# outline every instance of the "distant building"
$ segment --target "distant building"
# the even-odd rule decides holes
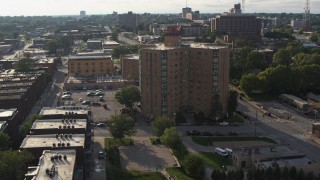
[[[17,135],[18,133],[19,116],[17,116],[18,112],[16,108],[11,108],[13,109],[0,109],[0,131],[2,132],[6,132],[11,136]]]
[[[50,134],[46,135],[27,135],[22,142],[20,148],[20,150],[25,150],[31,153],[32,153],[35,158],[40,158],[45,150],[75,150],[76,152],[76,164],[78,164],[81,169],[84,169],[84,152],[86,147],[91,143],[89,142],[85,142],[85,135],[83,134]]]
[[[200,12],[199,11],[195,11],[193,12],[187,13],[185,18],[191,20],[200,20],[201,18]]]
[[[8,69],[1,73],[0,74],[0,108],[6,109],[17,108],[19,119],[19,123],[25,120],[25,119],[33,107],[40,97],[43,91],[47,86],[48,80],[45,71],[41,70],[23,73],[17,72],[13,69]]]
[[[206,33],[206,32],[209,28],[209,26],[208,25],[204,25],[193,23],[192,24],[182,25],[181,26],[181,36],[184,37],[197,37],[201,36]]]
[[[255,16],[248,15],[234,14],[230,14],[226,13],[211,19],[211,31],[217,33],[217,35],[224,36],[224,39],[228,42],[235,41],[233,40],[240,39],[251,40],[260,41],[261,39],[261,19],[260,19]]]
[[[140,63],[139,56],[138,54],[131,54],[127,55],[121,55],[120,59],[121,61],[121,65],[122,77],[126,79],[131,79],[135,81],[135,82],[139,82],[140,77],[139,68]]]
[[[218,103],[222,111],[226,112],[227,108],[229,73],[229,48],[207,44],[200,44],[196,43],[189,45],[181,45],[181,36],[175,36],[179,33],[179,29],[171,28],[167,31],[173,35],[165,37],[165,44],[142,48],[140,51],[141,66],[140,75],[142,114],[146,116],[153,117],[164,115],[172,116],[179,111],[188,111],[197,112],[201,111],[207,115],[218,109]]]
[[[86,119],[71,119],[64,118],[60,119],[39,119],[34,122],[30,130],[30,134],[36,135],[47,134],[87,134],[89,129],[88,124]]]
[[[234,4],[234,8],[231,8],[229,11],[229,13],[234,14],[241,14],[242,13],[241,9],[241,5],[239,2],[238,4]]]
[[[103,41],[103,49],[113,49],[120,46],[120,44],[118,42],[114,41]]]
[[[313,112],[314,108],[314,106],[313,104],[308,102],[308,101],[303,100],[293,95],[286,94],[282,94],[278,97],[280,98],[282,102],[286,103],[292,106],[297,110],[303,113],[308,113]]]
[[[41,119],[85,119],[89,122],[92,122],[91,112],[89,107],[87,106],[60,106],[58,107],[44,107],[40,110],[39,115],[41,115],[44,117]]]
[[[32,46],[38,48],[44,48],[49,41],[51,41],[51,39],[40,38],[36,38],[31,41],[33,41]]]
[[[296,30],[301,29],[302,29],[304,25],[304,21],[301,19],[292,19],[290,23],[290,26],[294,29],[298,29]]]
[[[68,65],[68,72],[69,74],[86,75],[84,76],[93,75],[112,75],[114,70],[113,63],[113,59],[112,61],[111,56],[69,56]]]
[[[97,40],[89,39],[87,42],[87,48],[91,50],[102,50],[103,48],[102,43],[103,45],[103,41],[101,40]]]
[[[80,17],[85,17],[86,15],[86,11],[82,11],[84,10],[80,11]]]
[[[40,158],[39,157],[39,162],[37,166],[28,167],[28,171],[25,175],[25,180],[50,179],[54,177],[58,177],[61,179],[66,180],[83,179],[83,172],[81,172],[81,167],[82,166],[78,167],[76,160],[77,155],[75,150],[73,149],[69,149],[71,150],[44,150]]]
[[[184,8],[182,8],[182,18],[186,18],[186,16],[188,13],[192,13],[192,9],[188,7]]]
[[[119,14],[119,26],[121,27],[125,27],[126,29],[126,30],[134,32],[133,31],[138,27],[139,23],[139,15],[137,14],[135,14],[131,11],[130,11],[126,14]]]

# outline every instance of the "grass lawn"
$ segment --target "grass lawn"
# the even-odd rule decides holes
[[[227,121],[231,123],[244,123],[244,119],[240,118],[239,116],[235,115],[236,116],[231,116]]]
[[[201,159],[209,166],[210,166],[215,169],[222,169],[223,166],[230,165],[232,164],[230,159],[226,157],[221,156],[217,154],[208,152],[201,152],[198,154]]]
[[[193,136],[192,139],[194,142],[200,145],[207,146],[209,144],[213,141],[263,141],[276,144],[277,143],[273,140],[269,138],[265,137],[246,136],[232,136],[214,137],[197,137]]]
[[[159,172],[150,172],[146,173],[132,170],[131,171],[127,171],[122,173],[122,174],[115,177],[115,180],[165,180],[166,178]]]
[[[105,138],[105,146],[106,148],[112,146],[112,145],[123,146],[133,145],[133,140],[130,138],[123,138],[120,140],[121,139],[109,138]]]
[[[185,171],[182,168],[178,167],[169,167],[167,168],[166,169],[167,173],[172,177],[176,177],[176,180],[192,180],[194,179],[186,175]]]

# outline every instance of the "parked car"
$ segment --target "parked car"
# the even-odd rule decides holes
[[[234,131],[230,131],[230,133],[229,131],[227,135],[231,136],[235,136],[240,135],[238,133]]]
[[[222,121],[224,122],[219,123],[219,125],[224,126],[228,126],[230,124],[228,122]]]
[[[60,98],[63,99],[72,99],[72,96],[68,94],[64,95]]]
[[[213,134],[216,136],[224,136],[224,133],[217,131]]]
[[[63,95],[67,95],[67,94],[71,95],[71,92],[70,91],[67,91],[63,92]]]
[[[99,123],[95,125],[98,127],[105,127],[107,125],[104,123]]]
[[[196,130],[191,130],[193,131],[188,131],[186,132],[187,136],[200,136],[201,134],[201,132]]]
[[[99,101],[104,101],[103,96],[99,96]]]
[[[100,159],[104,159],[105,157],[105,152],[101,151],[99,151],[98,154],[98,158]]]
[[[213,136],[213,134],[211,132],[205,131],[200,134],[203,136]]]
[[[96,106],[100,106],[102,105],[98,102],[92,102],[91,105]]]
[[[94,92],[90,91],[91,92],[87,92],[87,96],[94,96],[96,94]]]
[[[83,105],[90,105],[91,102],[89,100],[85,100],[80,103]]]

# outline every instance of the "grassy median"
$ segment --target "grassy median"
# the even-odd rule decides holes
[[[212,143],[212,142],[231,141],[262,141],[271,143],[276,144],[276,143],[277,142],[272,139],[265,137],[246,136],[231,136],[213,137],[199,137],[193,136],[192,139],[194,142],[200,145],[206,146]]]

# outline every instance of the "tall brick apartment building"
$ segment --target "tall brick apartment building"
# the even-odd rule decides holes
[[[209,44],[201,44],[181,45],[181,36],[166,36],[164,44],[151,47],[145,47],[140,50],[141,70],[140,68],[141,86],[141,96],[142,114],[146,116],[153,117],[161,115],[166,115],[171,116],[175,113],[181,110],[186,110],[196,112],[201,111],[208,115],[219,108],[223,113],[227,111],[228,88],[229,76],[229,47],[216,46]]]

